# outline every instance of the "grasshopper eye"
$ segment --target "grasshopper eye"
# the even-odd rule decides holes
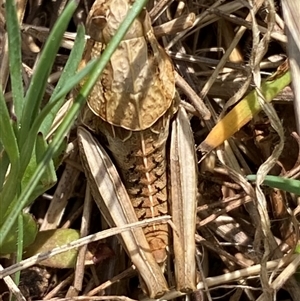
[[[87,32],[93,40],[101,42],[102,40],[102,31],[105,27],[107,23],[107,19],[105,11],[101,6],[93,11],[93,13],[88,16],[86,24]]]
[[[95,26],[97,26],[98,29],[103,29],[107,23],[106,16],[96,16],[91,19],[91,23]]]

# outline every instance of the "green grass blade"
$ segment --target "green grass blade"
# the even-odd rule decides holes
[[[6,216],[9,210],[10,209],[8,209],[13,201],[20,192],[21,188],[21,178],[19,175],[19,168],[17,167],[13,167],[11,164],[11,167],[2,190],[0,194],[0,225],[4,222],[5,222],[4,216]],[[0,235],[2,234],[0,231]]]
[[[50,113],[57,110],[57,104],[62,105],[64,100],[65,95],[70,92],[73,88],[89,74],[96,64],[96,59],[87,64],[85,68],[72,77],[68,79],[65,83],[52,99],[42,110],[38,115],[35,120],[30,130],[26,140],[21,151],[22,156],[21,165],[21,172],[25,172],[24,171],[30,159],[34,145],[37,133],[41,130],[41,126],[45,132],[47,132],[48,122],[44,123]],[[50,119],[52,124],[52,116]],[[43,127],[46,126],[46,128]]]
[[[59,99],[58,98],[56,102],[48,103],[43,110],[39,113],[34,122],[27,136],[27,139],[24,144],[21,150],[21,156],[20,175],[24,173],[32,156],[32,154],[36,141],[40,126],[45,119],[49,113],[55,106],[57,103]]]
[[[33,150],[36,141],[39,128],[42,122],[50,111],[54,107],[56,103],[54,101],[52,104],[48,103],[44,109],[37,117],[32,127],[27,135],[27,139],[21,151],[20,159],[16,162],[19,164],[15,167],[16,166],[12,164],[10,172],[7,178],[3,189],[0,193],[0,223],[1,225],[1,220],[6,213],[12,201],[15,197],[17,192],[20,191],[21,187],[22,177],[28,177],[25,173],[33,154]],[[9,133],[5,128],[4,133]],[[3,135],[6,137],[7,135]]]
[[[55,100],[57,95],[74,75],[76,73],[79,64],[82,57],[85,45],[85,30],[83,25],[78,26],[76,38],[73,47],[63,71],[49,101],[50,103]],[[48,133],[51,126],[56,115],[63,103],[66,95],[77,83],[70,87],[70,89],[66,91],[63,95],[60,92],[60,100],[46,117],[41,126],[40,131],[46,136]]]
[[[30,130],[26,140],[22,149],[21,150],[22,158],[21,162],[20,173],[24,172],[28,163],[29,163],[32,152],[37,135],[43,122],[47,117],[48,115],[58,103],[63,104],[59,101],[64,100],[64,96],[75,86],[88,74],[89,74],[96,64],[95,60],[89,64],[77,74],[72,77],[74,78],[69,79],[68,83],[60,90],[54,98],[51,103],[49,102],[42,110],[36,118]]]
[[[142,10],[147,0],[140,1],[136,1],[133,5],[132,8],[120,26],[117,32],[108,45],[100,59],[99,59],[90,76],[86,83],[84,85],[79,94],[56,133],[44,156],[42,161],[38,166],[27,186],[22,192],[9,214],[5,222],[0,229],[1,236],[0,237],[0,245],[2,244],[16,220],[20,212],[26,203],[47,167],[46,167],[52,159],[53,155],[57,150],[62,142],[64,137],[69,131],[80,110],[84,104],[85,100],[111,56],[134,20]]]
[[[263,184],[268,186],[272,188],[276,188],[285,191],[296,194],[296,195],[300,195],[300,181],[298,180],[291,179],[278,176],[275,176],[267,175],[264,180]],[[250,181],[256,181],[257,176],[255,175],[248,175],[247,178]]]
[[[16,204],[13,208],[19,211],[23,209],[19,204],[14,202],[16,198],[21,192],[21,182],[26,166],[25,162],[21,159],[28,157],[27,163],[29,162],[35,143],[35,137],[28,137],[29,130],[36,117],[45,88],[49,72],[57,50],[60,45],[61,38],[77,6],[76,1],[70,1],[66,9],[51,33],[48,41],[43,52],[35,74],[32,79],[30,87],[26,97],[20,123],[20,129],[16,137],[13,130],[2,92],[0,94],[0,125],[1,129],[0,134],[0,140],[6,151],[11,163],[11,168],[0,194],[0,224],[7,221],[3,218],[8,216],[11,212],[12,204]],[[31,138],[31,145],[24,152],[19,154],[18,146],[23,145],[28,138]],[[1,241],[4,241],[4,236],[1,236]],[[23,167],[20,171],[20,162]]]
[[[35,151],[33,153],[27,166],[23,177],[21,186],[23,190],[28,184],[38,165],[43,159],[43,157],[48,147],[48,145],[43,136],[41,132],[37,135]],[[37,197],[52,187],[57,181],[56,173],[53,160],[52,159],[46,167],[46,169],[37,185],[34,190],[32,194],[25,205],[26,206],[30,205]]]
[[[16,260],[17,262],[21,262],[22,260],[23,249],[24,237],[24,230],[23,217],[21,213],[20,213],[18,217],[18,229],[17,233],[18,237],[17,244],[17,249]],[[15,273],[14,278],[14,282],[17,284],[15,285],[19,285],[20,279],[20,271],[19,271]]]
[[[22,158],[21,162],[20,173],[24,172],[29,161],[32,153],[37,134],[40,130],[42,124],[49,114],[57,104],[59,101],[61,105],[62,104],[61,100],[64,100],[64,96],[75,86],[81,81],[89,74],[96,64],[96,60],[93,60],[86,65],[86,67],[79,72],[67,81],[67,82],[56,95],[52,100],[52,102],[47,104],[39,114],[36,118],[30,130],[26,140],[21,150]]]
[[[41,102],[46,88],[47,80],[49,75],[58,50],[60,46],[61,40],[70,20],[74,13],[77,6],[77,1],[71,0],[55,24],[53,28],[50,33],[40,57],[38,65],[32,77],[30,85],[27,93],[26,94],[24,108],[21,121],[21,126],[19,138],[19,145],[22,146],[27,138],[27,134],[30,128],[33,123],[35,118],[38,114]]]
[[[3,94],[0,87],[0,141],[8,156],[12,165],[12,166],[17,165],[18,165],[19,157],[19,151],[17,141],[9,114]]]
[[[96,65],[97,64],[97,60],[95,59],[93,59],[81,70],[75,75],[69,79],[57,94],[52,100],[53,102],[59,100],[60,98],[64,98],[65,95],[70,91],[81,81],[88,75],[90,74]]]
[[[5,176],[7,172],[9,165],[10,161],[6,151],[4,150],[3,149],[0,153],[1,154],[0,157],[0,194],[1,192],[3,187],[4,179],[5,181]],[[1,204],[1,200],[0,202]]]
[[[17,124],[19,125],[23,109],[24,101],[24,94],[22,78],[22,71],[21,48],[21,39],[19,26],[16,9],[15,1],[9,0],[11,1],[6,1],[6,16],[10,16],[6,20],[7,31],[8,35],[8,46],[9,64],[12,93],[13,100],[15,112],[17,119]]]

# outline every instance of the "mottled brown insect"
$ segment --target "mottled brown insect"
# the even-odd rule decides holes
[[[173,237],[174,255],[179,254],[175,260],[175,274],[178,283],[177,289],[183,291],[195,290],[195,245],[194,241],[196,202],[196,163],[193,140],[188,119],[182,109],[178,109],[178,101],[176,101],[174,70],[170,59],[155,38],[147,11],[143,10],[136,19],[112,56],[108,64],[87,99],[88,104],[82,113],[82,121],[92,132],[105,138],[107,147],[110,151],[125,186],[136,215],[139,220],[170,214],[174,215],[173,221],[178,231]],[[131,3],[127,0],[96,0],[87,18],[87,34],[91,37],[87,42],[84,56],[81,65],[81,69],[92,59],[98,57],[104,50],[130,9]],[[149,271],[148,275],[155,275],[153,282],[146,283],[149,293],[152,297],[163,294],[168,290],[166,282],[157,264],[164,267],[169,250],[169,226],[165,223],[148,225],[144,229],[146,248],[142,237],[138,243],[146,253]],[[171,119],[178,110],[180,116],[187,120],[183,126],[180,121],[173,122],[173,126],[176,130],[174,151],[170,158],[174,162],[170,166],[176,169],[176,175],[172,178],[177,188],[168,193],[168,187],[166,145],[169,133]],[[94,140],[90,148],[86,142],[91,140],[90,136],[81,129],[79,139],[83,152],[83,161],[88,177],[94,186],[100,182],[97,171],[91,171],[92,166],[85,163],[89,155],[103,157],[102,151]],[[180,165],[178,156],[184,157],[188,155],[192,162],[184,163],[191,168],[185,174]],[[128,205],[126,199],[123,207],[121,198],[118,197],[118,208],[124,218]],[[188,138],[187,142],[184,142],[185,150],[180,152],[177,139],[180,135]],[[128,253],[135,254],[132,241],[128,237],[128,242],[123,243]],[[117,224],[117,217],[107,216],[113,224]],[[141,267],[140,273],[145,282],[146,278]],[[170,194],[174,203],[170,206]],[[189,184],[185,183],[184,178],[188,178]],[[105,212],[109,215],[106,202]],[[114,191],[119,190],[113,183]],[[186,198],[190,203],[185,206]],[[131,217],[131,208],[128,213]],[[94,197],[98,192],[94,192]]]
[[[167,214],[168,210],[167,198],[166,153],[166,142],[169,131],[169,120],[174,111],[175,82],[173,68],[169,58],[158,43],[153,33],[149,17],[146,11],[143,11],[130,28],[112,57],[99,80],[94,87],[88,99],[88,106],[93,113],[100,118],[92,118],[92,124],[87,125],[97,133],[101,133],[106,137],[109,148],[119,169],[123,181],[127,189],[138,218],[142,219]],[[90,35],[82,63],[82,67],[91,59],[99,56],[116,31],[119,25],[126,15],[130,7],[127,1],[121,0],[113,0],[107,1],[97,0],[93,6],[87,20],[87,34]],[[167,224],[146,227],[144,231],[154,256],[159,264],[166,261],[166,247],[168,243],[168,228]]]

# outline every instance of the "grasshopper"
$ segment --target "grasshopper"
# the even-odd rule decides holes
[[[100,210],[110,226],[120,226],[147,218],[170,214],[175,227],[171,236],[169,224],[154,224],[141,229],[137,228],[123,233],[120,240],[131,260],[138,270],[150,298],[162,296],[169,288],[163,273],[167,258],[173,249],[175,273],[176,291],[190,292],[196,289],[195,241],[196,196],[197,168],[192,132],[186,112],[179,104],[176,95],[174,72],[171,61],[154,36],[147,10],[143,10],[128,31],[87,99],[87,104],[81,115],[82,125],[78,129],[78,137],[82,162],[94,198]],[[99,56],[125,17],[131,5],[130,0],[96,0],[91,9],[87,19],[87,33],[89,37],[81,64],[82,69],[90,59]],[[116,165],[112,161],[106,151],[92,134],[103,136]],[[167,146],[170,142],[170,151],[167,156]]]

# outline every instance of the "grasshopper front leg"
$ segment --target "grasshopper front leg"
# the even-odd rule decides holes
[[[171,134],[170,167],[171,189],[170,193],[172,222],[176,225],[176,230],[173,234],[173,244],[175,259],[175,267],[176,289],[183,292],[189,292],[196,289],[196,272],[195,249],[196,212],[197,176],[197,164],[195,151],[193,134],[191,129],[189,120],[184,108],[179,107],[176,117],[172,123]]]

